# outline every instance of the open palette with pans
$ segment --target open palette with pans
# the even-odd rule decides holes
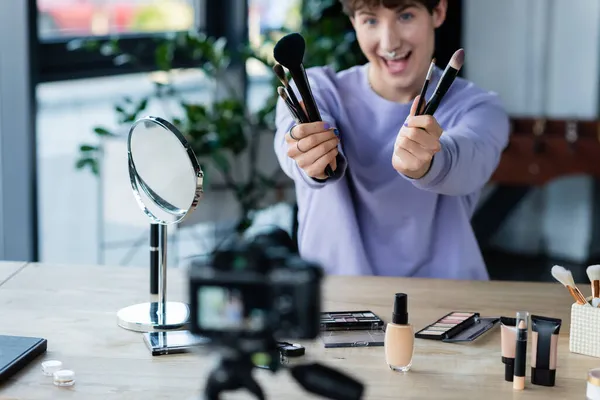
[[[384,325],[384,321],[371,311],[341,311],[337,312],[325,312],[321,313],[321,331],[346,330],[372,330],[383,329]]]
[[[472,341],[479,337],[493,328],[499,322],[500,318],[495,317],[487,318],[481,318],[479,313],[473,312],[451,312],[416,333],[415,337],[424,339],[439,340],[446,342],[455,342]]]

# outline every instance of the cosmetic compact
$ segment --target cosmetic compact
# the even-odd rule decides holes
[[[445,342],[466,342],[473,341],[496,326],[501,319],[497,317],[492,317],[482,318],[479,313],[473,312],[460,312],[454,311],[444,316],[416,333],[414,337],[423,339],[438,340]]]

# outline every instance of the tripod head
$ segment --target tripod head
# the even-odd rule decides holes
[[[275,341],[273,340],[267,351],[263,354],[267,355],[266,359],[269,360],[268,369],[274,373],[283,368],[289,369],[292,377],[307,391],[334,400],[358,400],[362,398],[364,387],[362,383],[343,373],[321,364],[316,363],[295,365],[290,367],[282,367],[281,358]],[[246,389],[258,400],[265,400],[264,392],[252,375],[252,371],[256,366],[256,360],[253,359],[256,353],[250,353],[237,348],[228,347],[222,352],[220,362],[209,375],[205,388],[204,400],[219,400],[222,392]]]

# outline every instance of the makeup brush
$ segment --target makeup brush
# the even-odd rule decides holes
[[[591,283],[592,299],[591,303],[593,307],[598,307],[600,304],[600,265],[591,265],[587,267],[586,273]]]
[[[554,265],[552,269],[552,275],[555,279],[561,283],[568,289],[572,296],[578,304],[582,305],[586,304],[589,305],[585,297],[577,287],[574,282],[574,280],[571,272],[563,267],[558,265]]]
[[[298,89],[303,100],[310,122],[321,121],[321,117],[311,90],[310,86],[303,63],[306,45],[303,37],[298,33],[292,33],[285,36],[278,41],[274,48],[274,57],[277,62],[288,69]]]
[[[417,107],[416,115],[421,115],[421,110],[425,101],[426,94],[433,72],[435,65],[436,60],[434,57],[432,60],[428,71],[421,91],[418,104]]]
[[[299,114],[299,110],[293,105],[284,87],[280,86],[277,89],[279,96],[283,99],[287,106],[290,112],[294,118],[297,124],[307,122],[304,118],[306,118],[304,114]]]
[[[298,112],[305,116],[304,110],[302,109],[293,89],[289,84],[284,67],[278,63],[273,66],[273,70],[285,89],[287,93],[287,97],[290,99],[291,103]],[[308,122],[308,118],[301,118],[301,122],[302,121]]]
[[[304,103],[309,122],[313,122],[322,121],[321,116],[315,101],[303,63],[304,56],[306,45],[304,38],[298,33],[291,33],[280,39],[275,45],[273,53],[276,61],[283,66],[288,69],[296,85]],[[326,165],[325,174],[329,177],[333,176],[333,171],[330,165]]]
[[[435,90],[435,91],[424,112],[425,115],[433,115],[437,109],[443,98],[451,86],[463,65],[465,56],[463,49],[458,49],[453,55],[445,69]]]

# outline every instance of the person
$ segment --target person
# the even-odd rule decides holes
[[[496,168],[509,136],[509,119],[498,96],[458,76],[433,116],[415,115],[416,103],[434,53],[435,31],[445,20],[448,0],[340,0],[355,30],[358,43],[368,62],[336,73],[328,66],[308,68],[307,74],[323,122],[296,124],[282,100],[277,104],[274,149],[282,169],[295,183],[298,211],[298,247],[302,257],[320,263],[328,274],[398,276],[431,278],[487,280],[489,276],[470,221],[482,189]],[[436,67],[426,95],[429,100],[443,71]],[[333,176],[327,177],[323,171],[328,163],[333,168]]]

